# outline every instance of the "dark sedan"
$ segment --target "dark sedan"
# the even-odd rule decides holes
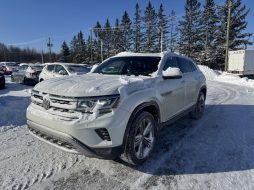
[[[5,78],[4,73],[0,71],[0,89],[6,88],[5,87]]]

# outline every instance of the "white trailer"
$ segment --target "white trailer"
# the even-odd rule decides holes
[[[254,50],[239,50],[235,51],[229,51],[228,70],[228,72],[235,73],[242,75],[254,75]]]

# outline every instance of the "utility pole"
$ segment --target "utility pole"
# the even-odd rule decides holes
[[[49,54],[50,62],[52,62],[52,58],[51,49],[53,45],[51,42],[50,36],[48,40],[47,46],[49,50]]]
[[[162,26],[160,28],[161,32],[161,36],[160,39],[161,37],[160,43],[160,48],[162,53],[163,51],[163,30]]]
[[[233,1],[229,0],[228,9],[227,23],[227,27],[226,40],[226,50],[225,65],[225,71],[227,71],[228,67],[228,63],[229,47],[229,42],[230,28],[231,12],[232,6],[232,2]]]
[[[93,47],[92,49],[93,45],[93,39],[92,41],[93,35],[93,30],[91,27],[90,32],[90,37],[91,35],[90,40],[90,44],[91,48],[90,46],[91,50],[91,64],[93,61]]]
[[[101,40],[101,62],[103,62],[103,42],[101,38],[100,42]]]
[[[44,59],[43,50],[41,52],[41,59],[42,65],[44,63]]]

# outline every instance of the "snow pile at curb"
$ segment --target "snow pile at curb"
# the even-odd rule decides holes
[[[242,85],[250,87],[254,87],[254,80],[250,79],[249,79],[246,77],[241,78],[240,76],[234,74],[223,72],[223,73],[215,78],[216,81],[231,83],[239,85]]]
[[[207,66],[202,65],[198,65],[198,66],[201,71],[205,76],[207,80],[213,80],[218,76],[218,72],[217,74],[214,70],[211,69]]]
[[[245,86],[252,87],[254,87],[254,80],[250,79],[249,79],[246,77],[241,78],[241,77],[235,74],[224,72],[221,73],[217,71],[215,71],[207,66],[199,65],[198,66],[200,70],[205,76],[205,77],[207,80],[211,80],[221,82],[231,83],[233,84]]]

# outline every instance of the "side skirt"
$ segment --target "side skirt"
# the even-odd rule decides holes
[[[178,120],[189,113],[190,112],[194,110],[196,105],[195,103],[194,105],[189,108],[188,109],[183,111],[170,119],[167,121],[163,122],[159,124],[159,129],[160,129],[166,126],[170,125]]]

